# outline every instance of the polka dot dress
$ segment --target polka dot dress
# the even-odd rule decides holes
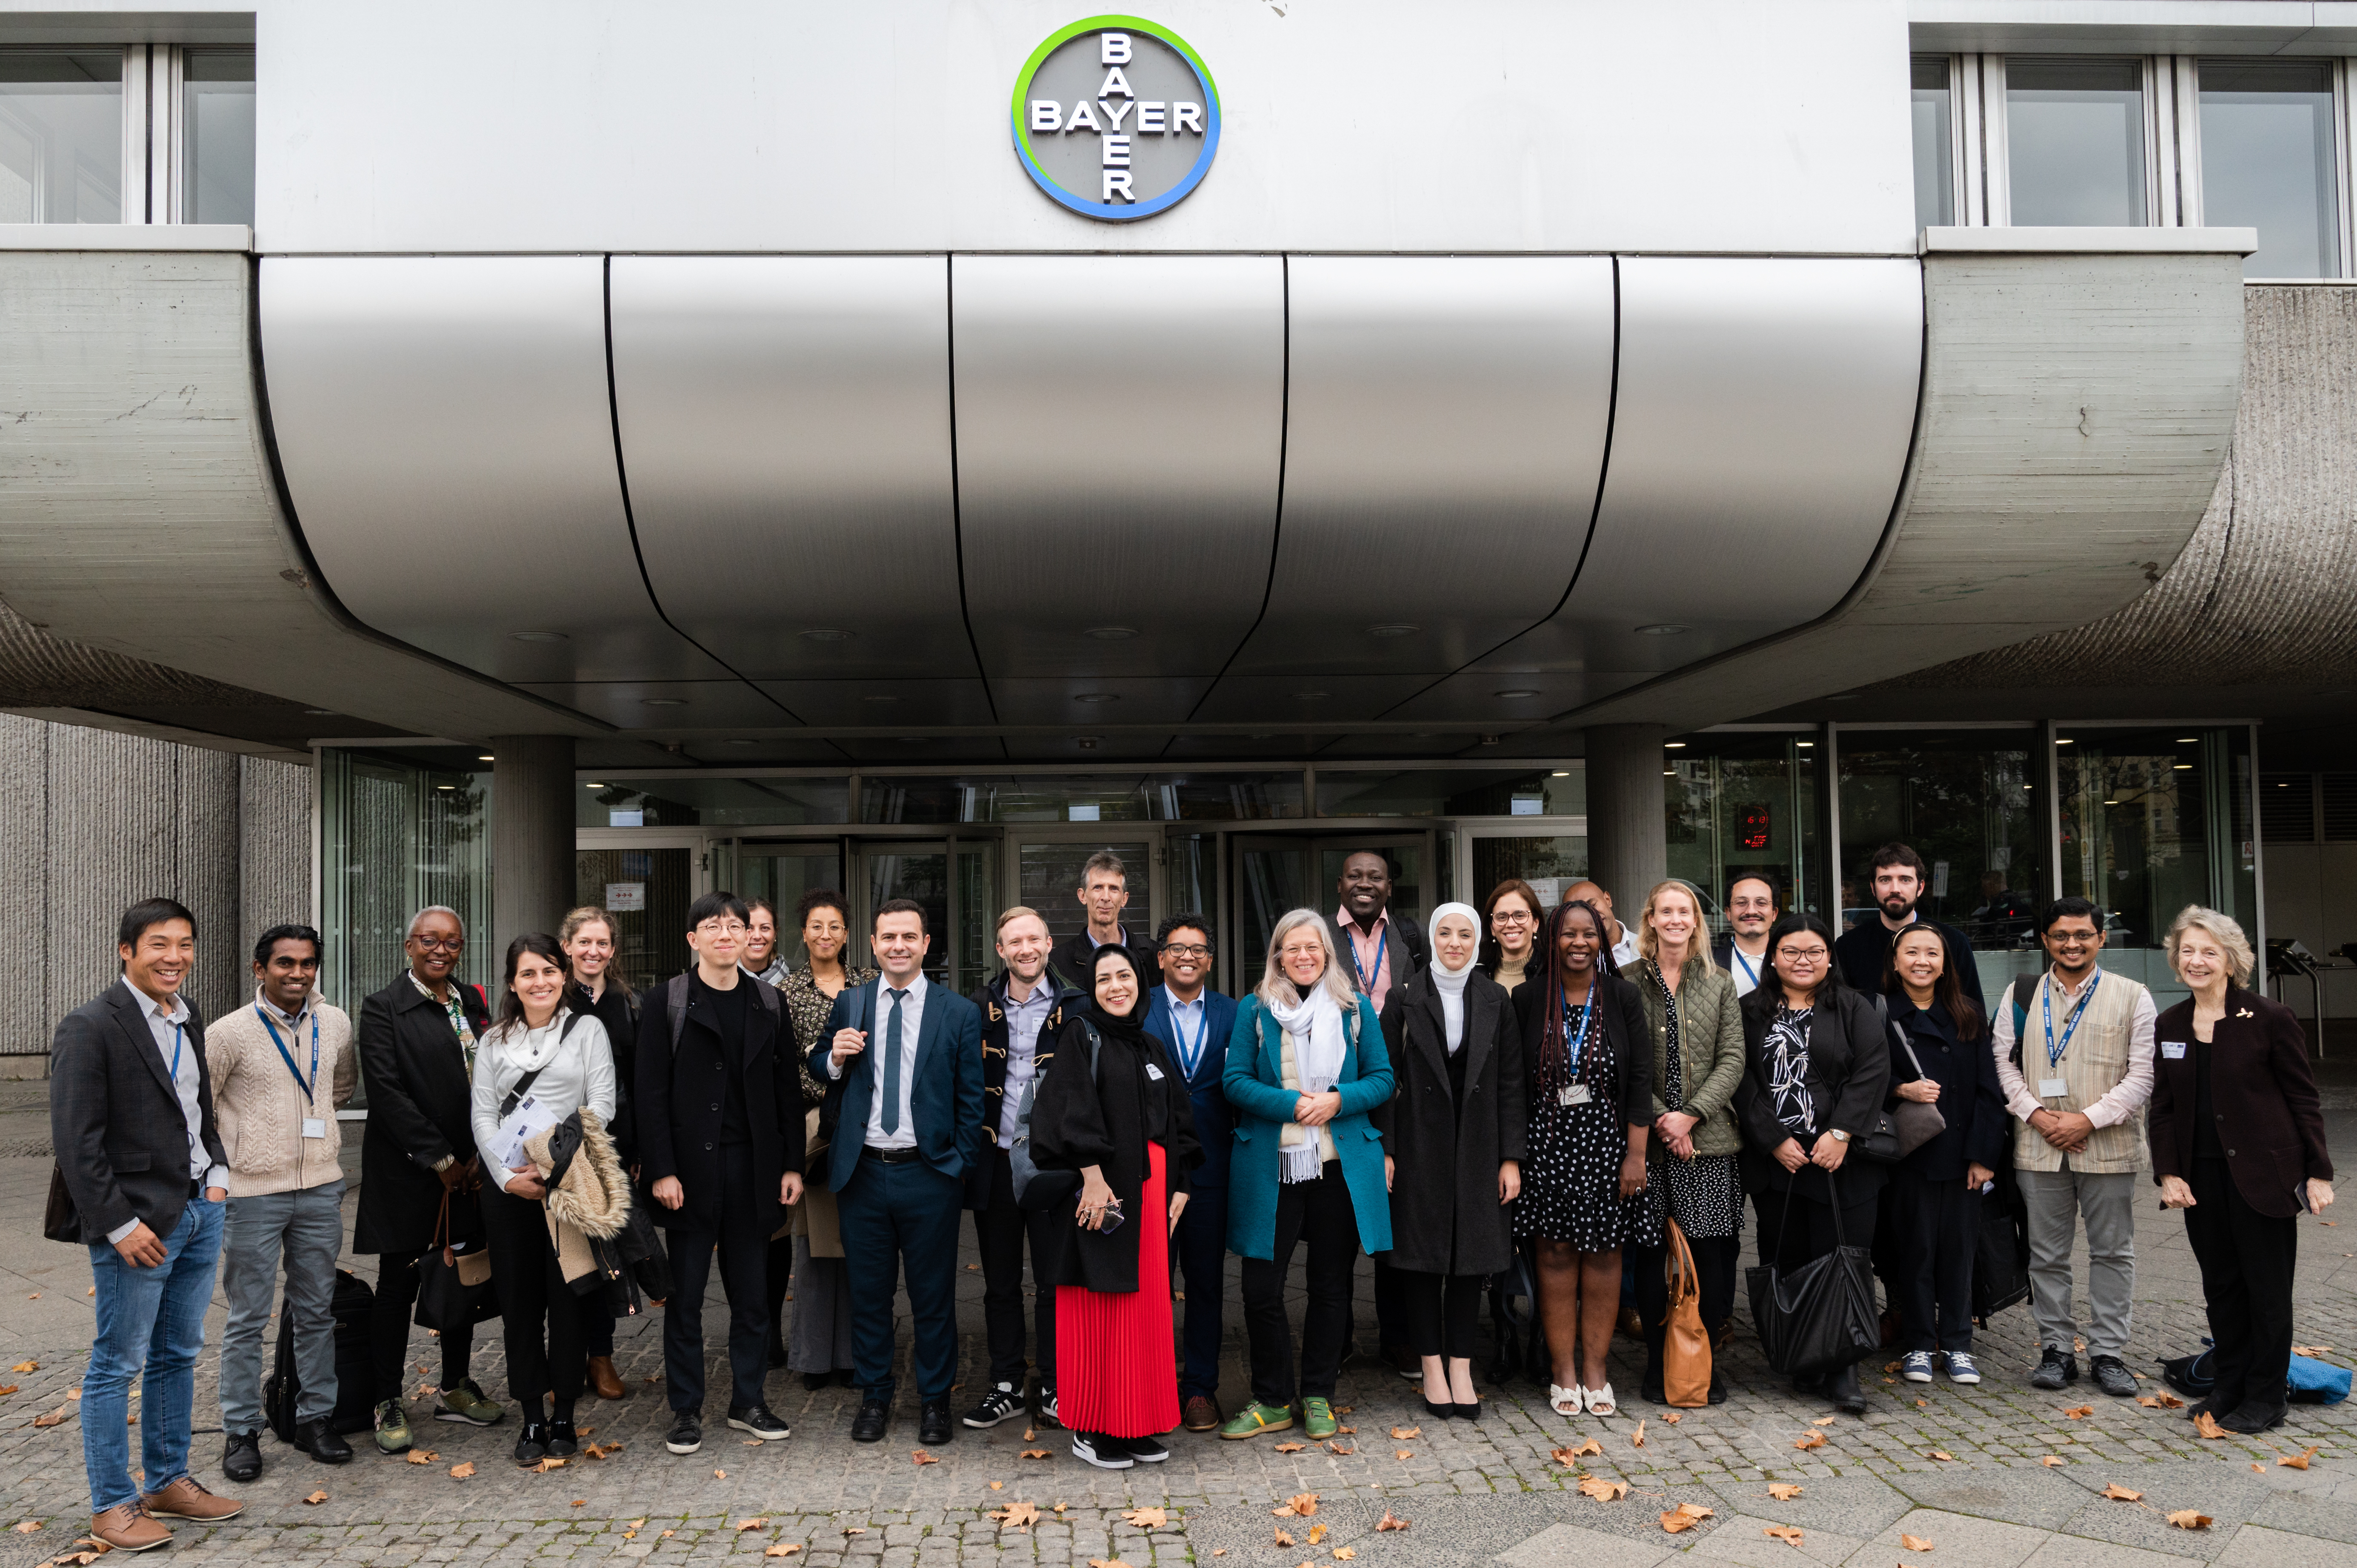
[[[1594,1097],[1586,1104],[1566,1106],[1551,1094],[1534,1101],[1522,1196],[1516,1203],[1513,1221],[1515,1236],[1564,1242],[1583,1252],[1610,1252],[1630,1244],[1658,1244],[1660,1234],[1644,1193],[1626,1201],[1618,1197],[1619,1170],[1627,1152],[1627,1128],[1613,1107]],[[1618,1065],[1610,1037],[1599,1028],[1586,1042],[1577,1079],[1593,1086],[1610,1082]],[[1574,1005],[1566,1029],[1570,1037],[1583,1030],[1585,1006]]]

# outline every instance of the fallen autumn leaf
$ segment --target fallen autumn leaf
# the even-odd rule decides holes
[[[2319,1450],[2316,1445],[2310,1445],[2298,1455],[2278,1456],[2276,1464],[2280,1466],[2304,1470],[2309,1469],[2312,1457]]]
[[[2115,1483],[2107,1485],[2101,1496],[2110,1499],[2133,1502],[2140,1500],[2144,1494],[2140,1491],[2128,1489]]]
[[[1779,1500],[1787,1500],[1801,1496],[1804,1489],[1802,1485],[1789,1483],[1771,1483],[1769,1487],[1769,1496]]]
[[[323,1488],[317,1489],[302,1499],[307,1505],[317,1505],[328,1500],[328,1493]]]
[[[1801,1546],[1803,1540],[1803,1532],[1801,1529],[1786,1526],[1770,1526],[1763,1530],[1766,1536],[1782,1541],[1797,1549]]]
[[[937,1459],[927,1452],[921,1449],[911,1451],[910,1456],[913,1464],[920,1466],[926,1465],[940,1463]]]
[[[2205,1439],[2221,1439],[2225,1435],[2224,1431],[2216,1421],[2211,1412],[2204,1410],[2197,1413],[2193,1421],[2194,1427],[2200,1436]]]
[[[1577,1489],[1583,1494],[1600,1501],[1615,1501],[1624,1498],[1630,1489],[1630,1482],[1591,1476],[1582,1479]]]
[[[476,1475],[476,1467],[472,1462],[463,1462],[451,1467],[448,1473],[452,1478],[463,1480]]]
[[[1809,1451],[1824,1446],[1827,1440],[1822,1432],[1813,1431],[1795,1440],[1793,1445],[1796,1450]]]
[[[1121,1516],[1125,1521],[1142,1530],[1164,1529],[1168,1522],[1167,1510],[1160,1507],[1141,1507],[1125,1511]]]
[[[798,1553],[803,1550],[802,1544],[797,1542],[778,1541],[768,1546],[764,1552],[764,1557],[786,1557]]]
[[[2189,1509],[2169,1512],[2166,1516],[2168,1522],[2174,1527],[2190,1530],[2206,1530],[2214,1522],[2212,1517]]]
[[[1933,1543],[1927,1539],[1903,1532],[1900,1538],[1902,1549],[1911,1552],[1929,1552],[1934,1550]]]
[[[1397,1518],[1387,1507],[1383,1516],[1374,1527],[1377,1531],[1404,1530],[1409,1528],[1412,1520]]]

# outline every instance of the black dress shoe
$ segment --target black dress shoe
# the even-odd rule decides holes
[[[1850,1414],[1862,1415],[1867,1408],[1867,1397],[1862,1388],[1856,1365],[1852,1364],[1842,1368],[1826,1380],[1825,1394],[1839,1410]]]
[[[1709,1385],[1708,1402],[1712,1404],[1725,1403],[1729,1396],[1723,1372],[1714,1365]]]
[[[520,1467],[534,1466],[547,1455],[548,1427],[545,1423],[528,1420],[522,1426],[513,1449],[513,1459]]]
[[[952,1440],[955,1429],[952,1419],[950,1402],[946,1400],[924,1402],[920,1408],[920,1444],[928,1446],[941,1445]]]
[[[232,1482],[244,1483],[253,1481],[260,1476],[264,1467],[259,1444],[259,1432],[227,1434],[222,1463],[223,1475]]]
[[[298,1423],[296,1434],[296,1446],[307,1452],[314,1461],[324,1464],[339,1465],[350,1460],[354,1452],[344,1438],[323,1418]]]
[[[547,1425],[546,1448],[550,1455],[560,1457],[570,1457],[578,1453],[579,1447],[577,1434],[572,1418],[554,1418]]]
[[[834,1374],[824,1372],[807,1372],[802,1375],[802,1385],[806,1391],[815,1392],[826,1387],[834,1380]]]
[[[864,1401],[855,1419],[851,1434],[853,1441],[860,1443],[876,1443],[883,1440],[889,1423],[889,1404],[885,1401],[872,1398]]]

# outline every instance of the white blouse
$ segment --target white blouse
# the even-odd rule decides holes
[[[568,1011],[562,1008],[540,1029],[494,1027],[485,1034],[478,1048],[472,1080],[470,1119],[487,1176],[503,1189],[510,1177],[527,1173],[509,1170],[495,1162],[490,1152],[498,1135],[500,1102],[529,1069],[528,1063],[546,1060],[528,1091],[560,1121],[586,1104],[610,1125],[616,1103],[616,1078],[609,1040],[600,1021],[585,1013],[560,1041]]]

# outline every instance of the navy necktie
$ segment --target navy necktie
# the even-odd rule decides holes
[[[897,1133],[899,1124],[899,1107],[901,1075],[900,1050],[902,1036],[902,1004],[907,994],[906,989],[891,989],[889,993],[891,999],[887,1026],[882,1090],[884,1099],[881,1110],[881,1128],[887,1135]]]

